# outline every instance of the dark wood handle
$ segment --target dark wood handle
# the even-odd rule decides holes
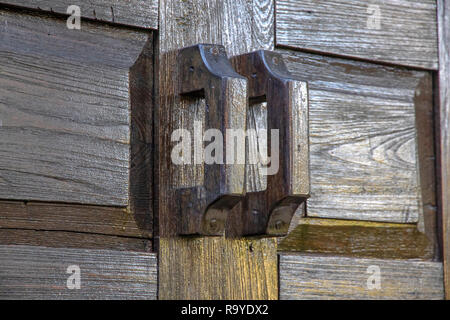
[[[274,174],[267,175],[267,189],[259,192],[248,192],[243,202],[243,219],[241,235],[262,235],[281,236],[286,234],[293,215],[297,207],[309,197],[309,145],[308,122],[308,94],[307,83],[293,78],[283,62],[281,55],[270,51],[261,50],[231,58],[237,71],[248,79],[249,101],[267,101],[268,150],[271,150],[271,144],[275,142],[271,138],[271,129],[279,130],[279,147],[277,148],[279,157],[279,170]],[[271,154],[272,161],[277,158]]]
[[[178,52],[179,94],[200,96],[205,98],[207,108],[204,128],[220,130],[224,138],[222,154],[223,163],[204,163],[204,186],[179,190],[180,201],[181,227],[180,234],[190,235],[194,234],[205,235],[219,235],[224,234],[227,212],[241,200],[245,193],[244,183],[245,175],[245,158],[240,162],[235,159],[234,163],[228,163],[227,144],[227,129],[234,129],[244,130],[246,126],[246,115],[248,102],[247,95],[247,80],[235,72],[228,59],[223,45],[200,44],[182,49]]]

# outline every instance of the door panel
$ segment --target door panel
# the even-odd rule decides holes
[[[370,259],[313,255],[296,255],[280,254],[280,299],[292,300],[297,299],[443,299],[444,295],[442,263],[426,261]],[[371,278],[377,271],[380,276],[380,282]]]
[[[280,299],[444,299],[443,266],[440,260],[437,232],[435,157],[433,130],[433,73],[416,70],[422,68],[437,70],[436,8],[434,2],[337,1],[339,2],[276,0],[276,49],[283,54],[289,70],[295,75],[308,82],[310,103],[310,156],[311,196],[306,205],[306,218],[300,218],[297,226],[279,245]],[[381,29],[369,29],[370,7],[380,11]],[[368,286],[373,266],[380,268],[381,286],[373,289]],[[377,63],[360,62],[368,59]],[[348,57],[343,60],[335,55]]]
[[[305,53],[283,50],[279,50],[283,55],[290,71],[299,78],[307,81],[309,88],[310,112],[309,118],[310,142],[311,197],[307,204],[307,216],[318,217],[406,223],[416,223],[422,213],[422,204],[417,153],[417,135],[415,115],[415,96],[424,77],[431,84],[431,79],[426,72],[415,71]],[[432,102],[432,93],[428,91],[421,103]]]
[[[156,299],[156,256],[148,253],[153,250],[152,159],[154,89],[153,84],[153,33],[82,20],[80,30],[67,29],[66,18],[12,8],[1,8],[0,13],[0,250],[0,298],[40,299],[85,298]],[[69,290],[65,284],[69,276],[66,272],[68,265],[78,265],[81,270],[82,290]]]
[[[367,1],[349,0],[327,1],[318,0],[314,1],[302,0],[276,0],[276,45],[359,58],[394,64],[437,70],[437,56],[436,2],[432,0],[397,1],[373,0]]]
[[[67,30],[65,18],[61,18],[70,2],[49,0],[23,1],[9,0],[8,8],[0,11],[0,218],[0,298],[124,298],[155,299],[158,291],[159,299],[305,299],[387,299],[444,298],[443,269],[436,240],[436,204],[434,170],[432,72],[417,70],[438,68],[435,2],[369,0],[363,3],[350,0],[334,2],[293,0],[185,1],[81,1],[82,30]],[[311,199],[298,209],[289,237],[282,239],[207,237],[172,237],[178,218],[172,209],[169,186],[202,183],[203,167],[188,167],[181,176],[171,176],[169,147],[171,134],[176,125],[185,126],[205,117],[205,101],[194,96],[180,102],[176,96],[175,49],[200,42],[222,44],[230,57],[258,49],[278,50],[295,76],[308,82],[310,103]],[[78,264],[87,276],[83,290],[66,290],[67,265]],[[248,110],[247,121],[260,130],[268,126],[264,102]],[[248,190],[264,190],[266,183],[258,165],[247,171]],[[369,4],[379,6],[381,29],[368,28]],[[373,266],[380,268],[381,288],[374,291],[367,286]],[[242,208],[239,204],[229,212],[229,229],[237,228]],[[154,170],[157,184],[153,185],[153,157],[159,157],[159,166]],[[154,47],[153,33],[146,29],[158,29],[159,45]],[[153,229],[153,206],[158,210]],[[153,110],[157,115],[153,137]],[[150,252],[155,244],[159,257]],[[159,81],[158,88],[153,87],[154,77]],[[154,48],[160,59],[154,61]]]
[[[126,206],[129,200],[130,118],[129,70],[143,50],[148,37],[144,34],[84,24],[82,30],[70,30],[65,26],[65,22],[26,15],[14,14],[4,11],[0,17],[3,26],[1,46],[1,103],[0,116],[2,123],[0,130],[2,135],[0,168],[1,176],[0,198],[9,199],[51,201],[105,205]]]
[[[50,248],[31,246],[0,246],[0,299],[151,299],[156,299],[157,279],[156,258],[155,254],[129,252],[109,250],[97,250],[58,248]],[[79,266],[80,276],[80,289],[67,289],[66,284],[73,271],[67,272],[69,266]]]
[[[153,66],[152,38],[150,34],[85,22],[80,30],[67,29],[65,20],[54,19],[2,10],[0,18],[4,27],[1,31],[1,85],[0,112],[2,140],[0,144],[0,198],[15,200],[31,200],[128,207],[128,210],[111,209],[123,217],[114,219],[118,222],[123,222],[134,216],[139,226],[149,234],[152,230],[151,181],[151,144],[152,138]],[[43,216],[53,209],[41,205]],[[79,211],[76,207],[72,213]],[[67,226],[61,230],[71,229]]]

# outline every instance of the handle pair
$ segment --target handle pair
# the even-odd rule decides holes
[[[223,46],[206,44],[200,44],[181,49],[178,53],[179,94],[205,97],[206,109],[205,129],[219,130],[224,138],[220,147],[214,150],[214,159],[224,159],[215,163],[204,165],[204,183],[200,186],[177,190],[177,199],[180,203],[181,224],[179,228],[179,235],[222,235],[225,231],[228,212],[241,200],[242,212],[239,235],[243,236],[258,235],[278,236],[286,234],[295,209],[309,196],[309,161],[307,84],[292,77],[287,70],[279,54],[262,50],[234,57],[232,61],[235,66],[236,72],[227,57]],[[268,150],[275,150],[270,154],[271,166],[279,164],[274,173],[267,170],[267,188],[263,191],[245,193],[245,148],[246,118],[249,105],[256,101],[267,101],[267,136]],[[278,136],[279,141],[271,139]],[[270,148],[278,144],[279,148]]]

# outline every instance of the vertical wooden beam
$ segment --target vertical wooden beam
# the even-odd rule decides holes
[[[420,179],[420,184],[423,212],[419,212],[418,228],[421,232],[425,233],[433,246],[434,258],[440,257],[440,247],[438,238],[437,215],[436,182],[436,156],[435,148],[436,144],[434,132],[433,93],[433,88],[432,77],[430,73],[424,73],[419,82],[415,90],[414,100],[417,136],[417,148]]]
[[[441,180],[439,193],[440,195],[440,202],[442,233],[444,273],[444,279],[446,299],[450,299],[450,1],[438,0],[438,27],[439,49],[439,112],[440,134],[439,140],[440,146],[439,161],[438,166]]]
[[[180,100],[175,93],[176,80],[173,75],[176,64],[176,49],[200,43],[223,44],[229,56],[236,55],[259,49],[273,50],[274,39],[273,20],[273,0],[161,0],[159,10],[160,17],[159,34],[159,108],[157,113],[158,149],[159,160],[158,164],[159,194],[158,206],[159,216],[159,299],[276,299],[278,295],[276,239],[227,239],[223,237],[181,238],[174,235],[177,219],[173,214],[171,196],[175,188],[194,186],[202,182],[203,176],[203,169],[202,165],[183,168],[172,166],[170,152],[172,145],[170,138],[173,130],[179,128],[186,128],[190,130],[194,120],[203,121],[205,114],[205,102],[196,98]],[[230,214],[229,221],[238,220],[240,209],[238,205]]]

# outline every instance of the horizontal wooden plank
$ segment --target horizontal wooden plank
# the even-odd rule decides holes
[[[0,132],[0,198],[7,199],[51,201],[117,206],[127,206],[129,202],[130,150],[130,70],[148,43],[149,34],[86,22],[81,30],[68,30],[64,21],[38,16],[18,14],[10,11],[0,11],[0,117],[1,121]]]
[[[76,5],[80,8],[81,17],[102,21],[137,27],[154,29],[158,29],[158,0],[129,0],[125,1],[121,0],[79,0],[75,2],[70,0],[2,0],[0,3],[39,10],[49,12],[53,12],[61,14],[66,14],[69,6]]]
[[[151,230],[145,229],[145,225],[141,225],[132,212],[126,208],[82,205],[57,204],[36,202],[4,201],[0,201],[0,229],[7,228],[38,230],[45,230],[82,232],[96,234],[112,235],[145,238],[152,238]]]
[[[292,255],[280,254],[280,299],[290,300],[303,299],[428,299],[444,299],[442,263],[411,260],[368,259],[311,255]]]
[[[290,47],[365,59],[395,64],[436,70],[438,65],[437,56],[436,6],[435,0],[397,0],[393,1],[381,0],[360,1],[356,0],[338,0],[332,1],[318,0],[314,1],[302,0],[276,0],[276,44]]]
[[[433,243],[428,240],[426,235],[418,230],[417,225],[357,221],[313,218],[304,218],[299,220],[299,225],[284,239],[280,243],[278,247],[278,251],[308,253],[327,254],[339,256],[345,256],[390,259],[426,259],[431,260],[434,256]]]
[[[310,106],[309,115],[310,144],[311,196],[307,205],[307,216],[319,217],[404,223],[416,223],[422,212],[422,205],[417,152],[417,134],[415,118],[415,98],[421,88],[424,78],[431,82],[428,73],[367,63],[286,50],[279,50],[283,55],[289,70],[300,79],[308,81]],[[431,91],[423,92],[420,101],[432,101]]]
[[[147,239],[134,238],[95,234],[76,232],[54,231],[31,230],[17,229],[0,229],[0,245],[27,245],[48,247],[55,248],[65,248],[104,249],[139,252],[152,252],[152,241]]]
[[[157,281],[157,260],[155,254],[105,250],[72,249],[66,248],[50,248],[30,246],[10,246],[0,245],[0,299],[156,299]],[[80,268],[80,289],[68,289],[67,284],[68,279],[73,273],[67,273],[68,267],[74,265]]]

